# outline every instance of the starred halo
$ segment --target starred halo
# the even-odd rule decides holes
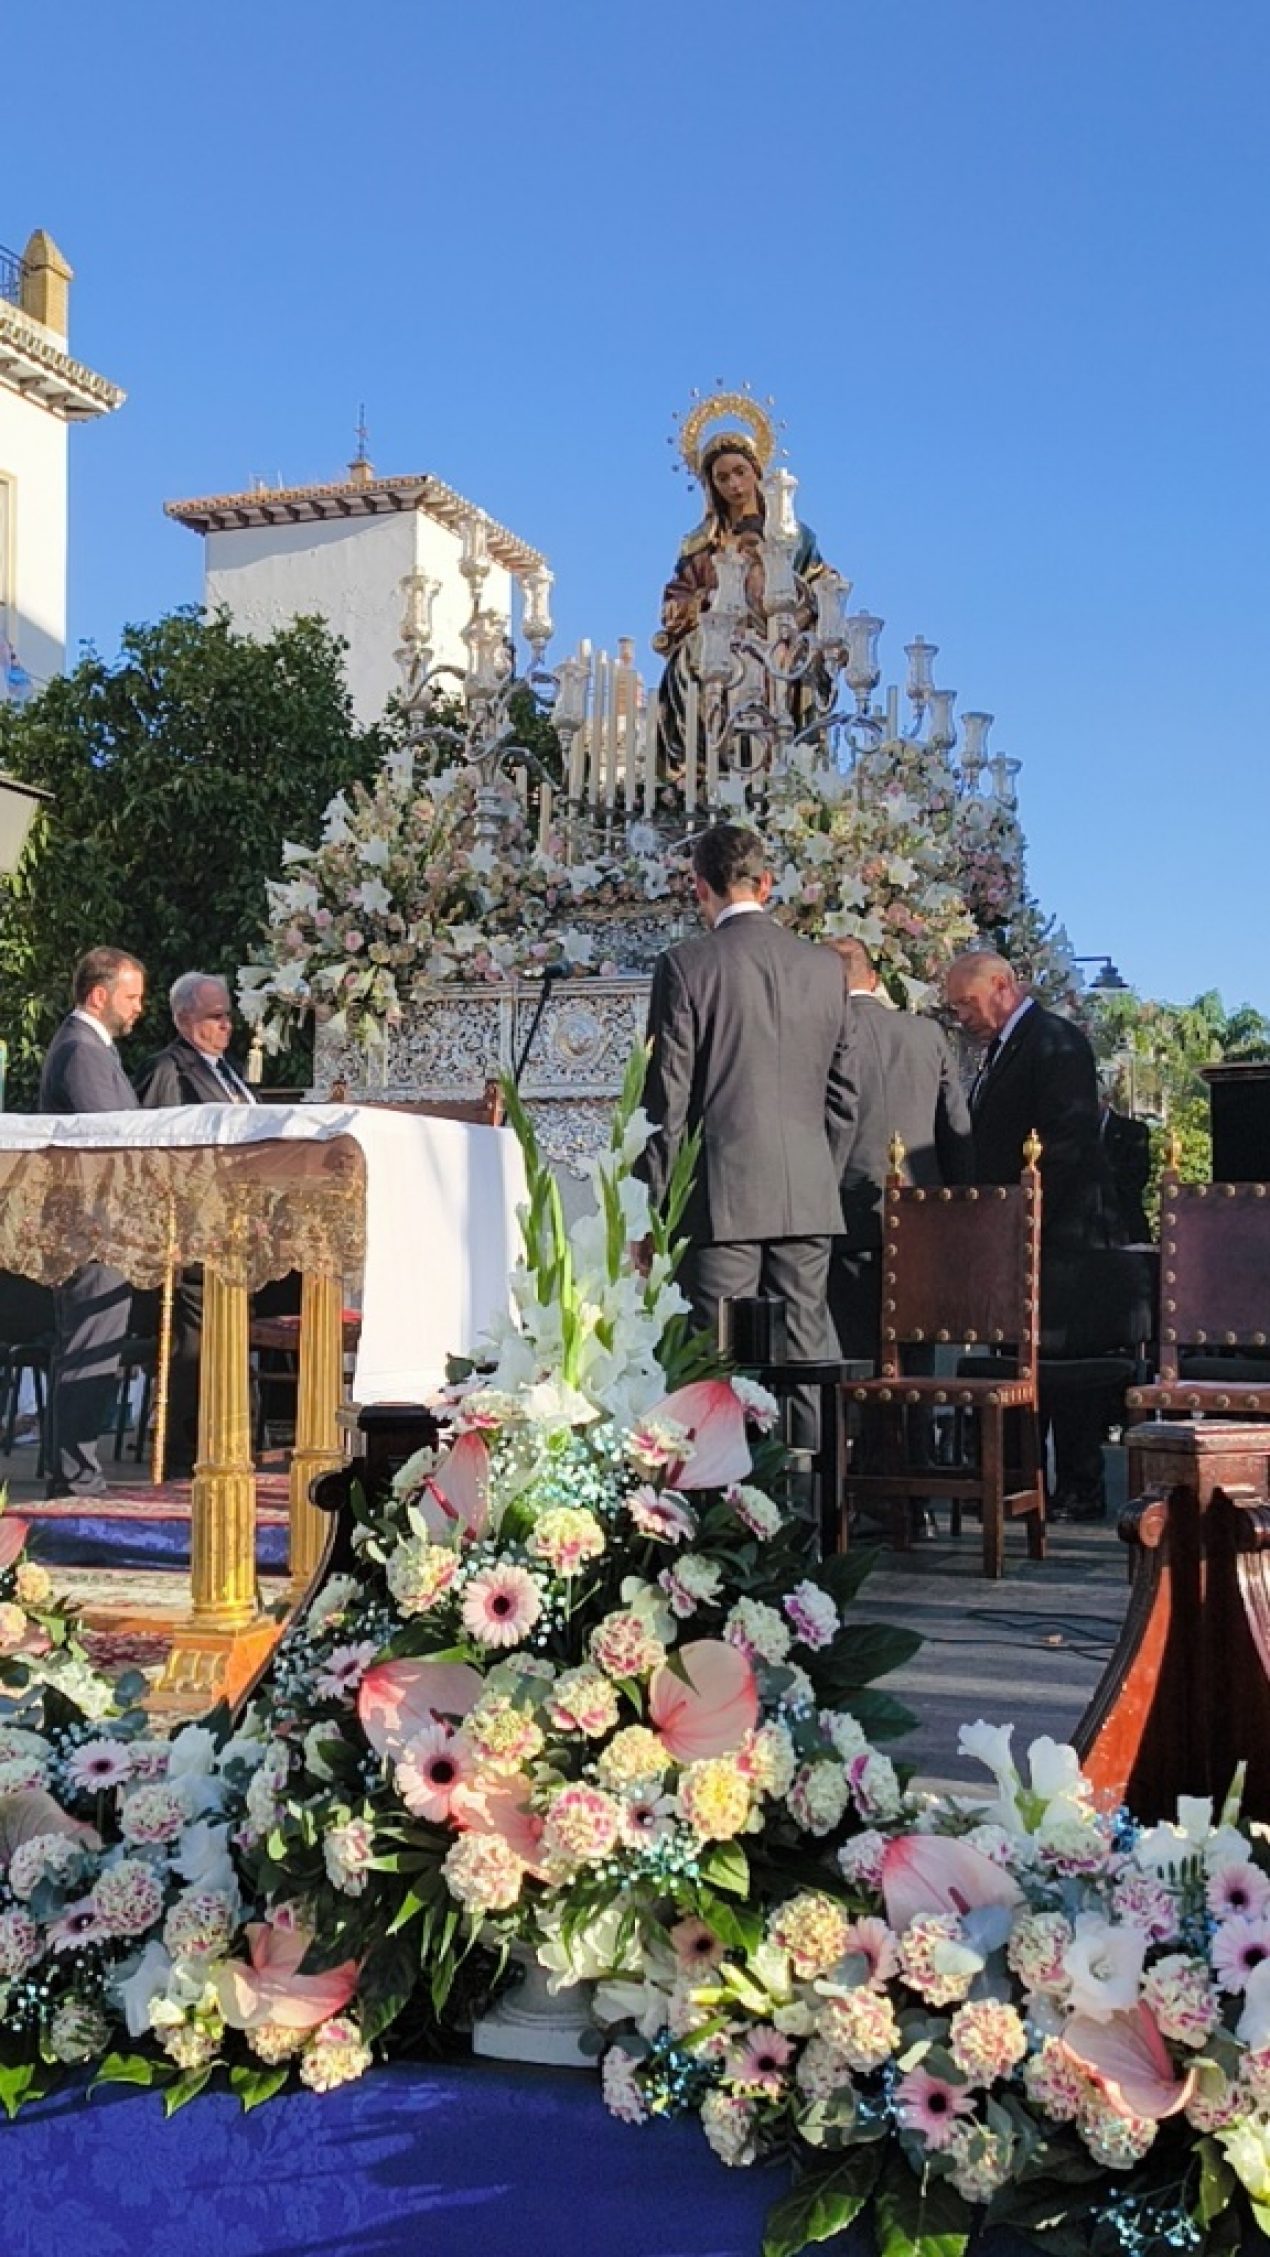
[[[743,432],[765,472],[777,448],[777,429],[766,406],[759,403],[748,389],[740,391],[719,390],[705,398],[694,398],[694,404],[678,422],[677,441],[682,460],[694,477],[700,478],[705,449],[731,431]]]

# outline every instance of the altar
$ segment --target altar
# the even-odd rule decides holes
[[[344,1388],[344,1305],[350,1295],[361,1310],[351,1391],[356,1404],[426,1400],[444,1382],[448,1356],[471,1348],[507,1310],[525,1182],[519,1145],[507,1131],[383,1108],[194,1106],[85,1116],[5,1116],[0,1123],[0,1268],[56,1286],[88,1261],[107,1262],[137,1288],[169,1288],[183,1266],[201,1265],[205,1279],[198,1455],[191,1497],[192,1606],[156,1691],[162,1705],[197,1709],[234,1694],[268,1652],[279,1631],[262,1617],[256,1558],[256,1485],[250,1408],[249,1298],[262,1284],[296,1270],[302,1276],[295,1443],[291,1458],[288,1562],[293,1589],[302,1590],[323,1552],[328,1524],[309,1501],[310,1482],[345,1454],[338,1419]]]

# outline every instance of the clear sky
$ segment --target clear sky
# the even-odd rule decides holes
[[[53,14],[11,9],[3,37],[0,239],[19,249],[33,225],[49,228],[75,267],[71,349],[129,390],[120,415],[73,434],[71,633],[112,652],[122,624],[198,598],[202,544],[161,516],[165,498],[343,475],[362,399],[380,473],[436,472],[550,554],[560,641],[636,634],[643,660],[678,536],[697,514],[665,440],[673,411],[718,377],[776,395],[803,513],[864,606],[884,616],[888,679],[915,631],[940,644],[937,678],[997,717],[993,749],[1018,756],[1033,883],[1083,952],[1110,952],[1135,985],[1177,999],[1211,985],[1267,1008],[1267,430],[1270,426],[1268,3],[1264,0],[562,0],[221,0],[211,9],[63,0]]]

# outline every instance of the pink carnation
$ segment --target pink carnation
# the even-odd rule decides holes
[[[543,1839],[545,1849],[562,1856],[572,1864],[600,1861],[611,1853],[622,1829],[622,1806],[612,1797],[600,1790],[575,1783],[561,1791],[547,1811]]]
[[[590,1645],[593,1656],[603,1670],[611,1677],[622,1679],[647,1675],[665,1660],[665,1647],[634,1613],[615,1613],[598,1625],[591,1635]]]
[[[949,2049],[959,2070],[971,2085],[987,2085],[1008,2076],[1027,2053],[1027,2038],[1023,2023],[1013,2006],[993,2000],[980,2000],[961,2006],[952,2016],[949,2028]]]

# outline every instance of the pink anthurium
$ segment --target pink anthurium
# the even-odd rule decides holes
[[[1140,2000],[1133,2008],[1114,2012],[1102,2019],[1082,2014],[1070,2016],[1059,2038],[1064,2055],[1096,2083],[1115,2113],[1157,2121],[1184,2109],[1194,2092],[1197,2080],[1194,2068],[1180,2076],[1149,2007]]]
[[[467,1663],[401,1658],[372,1667],[361,1680],[357,1698],[358,1718],[375,1753],[397,1759],[409,1741],[441,1717],[458,1718],[467,1715],[485,1688],[481,1673]]]
[[[269,2023],[294,2031],[308,2031],[343,2011],[356,1991],[360,1965],[352,1959],[319,1974],[304,1976],[298,1972],[312,1938],[311,1931],[262,1922],[249,1924],[246,1931],[251,1964],[229,1959],[216,1970],[214,1978],[223,2019],[231,2028],[250,2029]]]
[[[455,1800],[451,1820],[464,1832],[498,1835],[529,1869],[538,1875],[542,1875],[541,1846],[545,1820],[532,1810],[527,1800],[528,1784],[521,1781],[485,1790],[462,1790]]]
[[[888,1842],[882,1861],[882,1891],[891,1928],[902,1934],[916,1918],[931,1915],[962,1915],[989,1907],[1012,1907],[1022,1901],[1017,1882],[998,1865],[964,1840],[931,1835],[905,1835]]]
[[[0,1518],[0,1573],[12,1566],[20,1556],[26,1544],[29,1532],[29,1524],[26,1520],[7,1514]]]
[[[488,1525],[490,1460],[488,1446],[481,1432],[472,1431],[461,1434],[426,1482],[416,1504],[433,1536],[440,1539],[452,1537],[456,1527],[464,1534],[479,1538]]]
[[[101,1848],[101,1837],[91,1824],[72,1818],[46,1789],[35,1787],[0,1796],[0,1871],[6,1871],[16,1850],[24,1843],[39,1836],[56,1835],[81,1841],[86,1848],[94,1851]]]
[[[684,1491],[726,1486],[745,1480],[753,1468],[747,1439],[744,1408],[729,1382],[722,1380],[700,1380],[674,1392],[647,1414],[650,1424],[671,1420],[688,1432],[693,1445],[691,1456],[667,1468],[666,1485]]]
[[[680,1647],[675,1663],[661,1663],[650,1679],[648,1701],[649,1718],[666,1750],[677,1762],[686,1763],[734,1752],[758,1722],[759,1702],[753,1669],[748,1657],[737,1648],[720,1640],[697,1640]]]

